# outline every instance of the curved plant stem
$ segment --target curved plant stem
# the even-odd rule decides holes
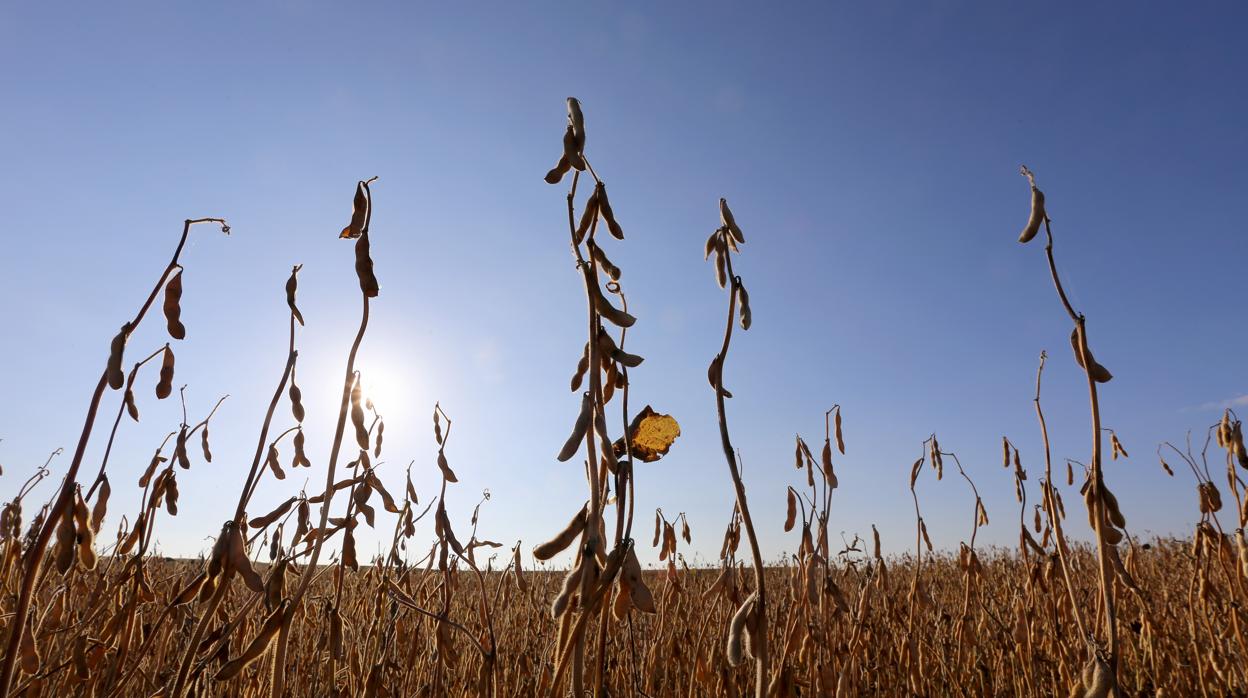
[[[26,553],[17,605],[9,624],[10,631],[0,672],[0,696],[7,696],[12,683],[19,641],[29,613],[34,587],[40,575],[44,554],[53,532],[72,501],[76,485],[76,479],[94,424],[104,392],[108,384],[108,374],[106,369],[101,375],[92,394],[84,424],[70,465],[60,491],[33,544]],[[178,266],[178,260],[187,240],[191,226],[199,223],[210,222],[219,223],[228,234],[228,227],[222,218],[202,218],[184,220],[184,228],[171,260],[159,277],[149,296],[128,325],[127,338],[142,321],[171,272]]]
[[[1106,521],[1105,507],[1101,493],[1105,488],[1102,465],[1102,448],[1100,412],[1096,382],[1091,374],[1085,316],[1076,312],[1069,302],[1057,272],[1053,252],[1053,237],[1049,220],[1046,215],[1044,223],[1047,240],[1045,250],[1049,268],[1054,285],[1064,308],[1075,326],[1078,350],[1088,386],[1090,404],[1092,435],[1091,475],[1093,492],[1092,503],[1096,534],[1100,589],[1106,628],[1107,650],[1107,660],[1111,676],[1111,695],[1117,695],[1117,668],[1118,650],[1115,605],[1114,582],[1108,542],[1105,531]]]
[[[768,670],[765,570],[760,548],[750,514],[744,486],[730,437],[726,414],[723,384],[723,372],[732,336],[737,310],[737,290],[740,280],[733,274],[730,254],[725,254],[728,277],[731,281],[727,320],[722,347],[716,359],[719,365],[715,375],[716,404],[721,444],[733,483],[737,505],[745,528],[753,559],[757,594],[755,611],[759,630],[754,636],[754,644],[751,648],[755,661],[755,698],[763,698],[766,694]]]

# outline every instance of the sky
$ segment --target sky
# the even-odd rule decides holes
[[[233,234],[196,227],[183,254],[185,340],[173,344],[192,422],[228,394],[210,429],[215,459],[179,473],[180,513],[157,524],[159,550],[174,556],[204,552],[237,501],[286,352],[285,278],[300,263],[299,381],[306,397],[309,470],[262,482],[248,511],[259,516],[302,488],[322,488],[344,367],[361,306],[350,244],[340,240],[356,180],[376,176],[371,240],[380,287],[358,364],[387,425],[379,475],[397,493],[409,462],[423,503],[438,493],[431,411],[438,401],[455,422],[446,455],[460,479],[446,498],[460,532],[486,489],[478,535],[526,550],[560,530],[588,495],[581,467],[554,460],[580,406],[567,384],[585,341],[585,299],[567,242],[565,190],[541,179],[559,156],[568,95],[585,108],[588,156],[607,185],[627,239],[605,243],[637,319],[626,346],[647,360],[632,372],[631,404],[675,415],[683,432],[666,459],[637,467],[637,517],[643,562],[656,559],[648,541],[654,509],[688,515],[694,542],[680,551],[698,565],[715,561],[734,500],[705,369],[721,343],[727,300],[701,250],[726,196],[748,240],[733,263],[751,293],[753,328],[735,334],[725,373],[729,420],[766,559],[778,560],[800,542],[782,530],[786,486],[804,483],[792,460],[795,433],[820,449],[826,409],[842,404],[847,455],[838,457],[830,527],[834,549],[877,526],[887,551],[903,555],[915,545],[908,472],[932,432],[977,483],[991,520],[978,542],[1013,546],[1018,536],[1013,481],[999,461],[1002,435],[1020,448],[1033,502],[1044,459],[1032,402],[1039,352],[1049,351],[1043,397],[1056,462],[1090,459],[1088,395],[1039,243],[1017,244],[1030,204],[1024,162],[1046,192],[1062,279],[1099,359],[1116,377],[1100,391],[1102,419],[1131,454],[1104,465],[1134,535],[1185,535],[1198,519],[1195,478],[1179,466],[1171,479],[1158,466],[1157,446],[1192,436],[1197,452],[1226,404],[1248,412],[1242,198],[1248,183],[1248,51],[1240,36],[1248,11],[1239,3],[788,3],[773,13],[749,3],[135,3],[67,9],[28,2],[0,8],[0,207],[7,215],[0,265],[1,364],[7,369],[0,409],[0,499],[9,500],[57,447],[72,453],[112,335],[143,301],[171,253],[186,217],[224,216]],[[157,402],[152,370],[139,377],[140,424],[123,421],[108,469],[114,492],[106,531],[138,506],[137,480],[155,447],[182,419],[176,397]],[[924,471],[917,490],[934,544],[948,551],[970,536],[974,497],[961,478]],[[121,395],[108,392],[82,467],[94,475]],[[168,342],[157,313],[134,334],[127,359]],[[1072,537],[1089,536],[1076,491],[1062,480]],[[29,502],[48,500],[71,459],[61,454]],[[394,523],[385,516],[378,536],[360,533],[361,556],[374,554]],[[433,539],[430,516],[412,544],[419,557]],[[274,428],[294,423],[283,403]],[[1223,459],[1209,451],[1217,482]]]

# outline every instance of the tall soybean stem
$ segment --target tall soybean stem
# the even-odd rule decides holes
[[[766,695],[768,668],[768,656],[765,579],[763,559],[747,503],[745,488],[740,475],[728,428],[724,398],[723,381],[723,370],[731,340],[737,309],[737,290],[739,281],[733,273],[730,254],[724,254],[730,286],[730,296],[725,334],[721,350],[717,358],[719,369],[716,373],[716,403],[721,443],[733,483],[737,502],[746,531],[754,564],[757,593],[755,613],[758,621],[759,631],[754,638],[754,645],[751,649],[755,657],[755,698],[762,698]]]
[[[322,535],[328,523],[330,506],[333,493],[337,461],[340,453],[347,415],[350,408],[350,397],[355,374],[355,363],[359,348],[368,326],[370,306],[368,293],[362,292],[362,311],[360,324],[350,349],[344,375],[343,392],[326,474],[326,487],[322,501],[318,527],[322,533],[314,543],[312,553],[298,587],[292,596],[289,613],[293,616],[300,612],[301,602],[309,587],[315,572],[326,536]],[[279,634],[273,661],[273,678],[269,694],[271,698],[279,698],[284,694],[285,656],[288,646],[288,624],[284,624]],[[371,198],[370,194],[362,235],[367,236],[371,217]]]
[[[17,604],[9,623],[10,630],[0,673],[0,696],[7,696],[12,682],[21,634],[29,612],[35,583],[40,575],[42,561],[51,536],[72,500],[77,476],[108,380],[108,371],[104,370],[93,392],[84,424],[68,471],[59,494],[33,544],[27,552]],[[171,260],[162,273],[145,302],[129,325],[127,336],[140,324],[172,270],[178,266],[178,261],[193,224],[208,222],[219,223],[227,234],[229,229],[224,220],[217,218],[185,219],[182,233]]]
[[[1099,582],[1105,614],[1108,658],[1111,680],[1111,692],[1117,694],[1117,641],[1115,603],[1109,546],[1104,530],[1105,522],[1104,505],[1101,493],[1104,488],[1101,446],[1101,422],[1096,382],[1092,375],[1092,363],[1089,358],[1085,316],[1076,312],[1069,302],[1058,275],[1053,254],[1053,239],[1049,218],[1045,216],[1044,223],[1047,240],[1045,251],[1052,279],[1063,306],[1076,327],[1077,347],[1089,389],[1092,435],[1091,473],[1093,493],[1092,503],[1098,554]]]

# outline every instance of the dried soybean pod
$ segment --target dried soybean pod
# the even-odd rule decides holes
[[[580,387],[583,379],[588,369],[589,359],[589,345],[587,341],[581,360],[579,360],[576,371],[571,380],[571,391],[576,392]]]
[[[167,459],[160,455],[160,451],[158,448],[147,468],[141,476],[138,482],[139,488],[147,488],[152,476],[159,465],[167,460]]]
[[[262,594],[264,590],[262,580],[252,567],[246,552],[244,537],[239,528],[230,522],[225,554],[229,565],[242,576],[247,586],[254,592]]]
[[[208,577],[206,571],[202,571],[190,581],[174,598],[169,605],[175,606],[188,603],[196,597]]]
[[[185,339],[185,327],[180,318],[180,299],[182,295],[182,275],[183,269],[179,266],[172,277],[166,285],[163,303],[163,310],[167,323],[167,330],[171,337],[178,340]]]
[[[305,499],[299,502],[297,510],[297,520],[296,533],[293,540],[301,539],[307,532],[309,528],[310,510],[310,506],[308,501]]]
[[[441,471],[443,476],[447,482],[453,483],[457,483],[458,481],[457,477],[451,468],[445,456],[444,451],[440,448],[438,452],[437,464]]]
[[[1111,432],[1111,443],[1114,454],[1114,458],[1116,459],[1118,453],[1121,453],[1124,458],[1129,458],[1129,455],[1118,438],[1116,434]]]
[[[244,669],[249,666],[264,654],[281,628],[289,609],[290,600],[284,600],[268,616],[256,636],[240,656],[228,662],[215,674],[214,679],[218,681],[224,681],[235,677]]]
[[[573,97],[568,97],[567,102],[568,118],[570,126],[579,149],[583,150],[585,143],[585,136],[584,119],[579,100]]]
[[[177,516],[177,504],[179,496],[179,492],[174,471],[168,470],[168,476],[163,480],[162,487],[164,492],[166,508],[171,516]]]
[[[720,233],[722,229],[717,229],[706,240],[704,252],[704,262],[710,257],[711,253],[717,250]]]
[[[565,577],[560,591],[553,601],[551,606],[552,618],[559,619],[567,609],[577,585],[582,578],[584,565],[587,564],[586,558],[582,557],[573,568],[569,571]]]
[[[653,614],[657,612],[652,593],[644,582],[640,565],[636,555],[634,546],[629,546],[622,565],[621,576],[627,582],[631,602],[633,606],[644,613]]]
[[[101,482],[98,493],[96,502],[93,506],[91,518],[91,527],[93,531],[99,531],[102,522],[106,515],[108,502],[111,494],[111,486],[106,475],[101,475]]]
[[[130,322],[125,322],[113,339],[110,346],[110,354],[107,364],[107,380],[110,387],[115,390],[123,387],[125,383],[125,375],[122,369],[122,365],[124,358],[124,351],[132,328]]]
[[[586,169],[584,160],[578,148],[572,127],[569,125],[565,131],[563,138],[564,155],[571,167],[579,171],[583,171]]]
[[[837,443],[838,450],[843,456],[845,453],[845,446],[842,431],[842,422],[841,409],[837,407],[834,417],[834,433]]]
[[[377,433],[374,446],[373,458],[379,458],[381,451],[384,438],[385,421],[379,421],[377,425]]]
[[[745,242],[743,234],[738,226],[732,213],[728,206],[726,199],[721,197],[719,201],[719,207],[721,218],[721,222],[725,228],[729,231],[736,242],[743,244]]]
[[[297,278],[297,274],[301,269],[302,264],[297,264],[292,267],[292,272],[285,286],[287,303],[295,320],[302,326],[305,324],[303,317],[296,305]]]
[[[206,463],[211,463],[212,459],[212,456],[209,444],[209,435],[207,422],[205,423],[201,431],[201,449]]]
[[[1248,470],[1248,448],[1246,448],[1242,431],[1242,421],[1236,420],[1231,429],[1230,438],[1238,463],[1240,467]]]
[[[275,443],[271,443],[268,450],[266,460],[266,464],[272,471],[275,477],[279,480],[285,480],[285,474],[280,464],[279,453]]]
[[[621,270],[613,264],[602,249],[595,243],[591,240],[589,243],[590,252],[592,257],[612,281],[618,281],[621,276]]]
[[[548,184],[556,184],[560,182],[565,174],[572,168],[565,153],[560,158],[556,166],[547,172],[544,179]]]
[[[720,288],[726,287],[728,281],[726,267],[726,253],[721,242],[717,247],[715,252],[716,258],[716,274],[717,282]]]
[[[272,566],[272,570],[265,582],[265,606],[271,609],[280,605],[285,595],[285,578],[289,563],[285,558]],[[272,545],[270,549],[270,560],[275,560],[280,553],[280,529],[274,536]]]
[[[292,462],[292,468],[299,467],[311,467],[311,462],[307,459],[305,451],[305,439],[303,430],[300,427],[296,432],[293,438],[294,456]]]
[[[418,504],[419,500],[418,495],[411,481],[410,474],[410,467],[406,477],[406,486],[405,486],[407,498],[414,504]]]
[[[357,239],[355,246],[355,266],[361,289],[365,296],[370,298],[377,297],[379,293],[379,286],[374,271],[374,264],[370,254],[369,237],[366,232]]]
[[[675,531],[670,523],[664,522],[663,530],[662,547],[660,551],[659,561],[663,561],[669,556],[674,556],[676,545],[676,536]]]
[[[1103,482],[1101,486],[1102,497],[1105,503],[1109,519],[1113,525],[1119,528],[1126,528],[1125,518],[1120,511],[1118,501],[1115,496]]]
[[[350,414],[359,448],[366,451],[369,449],[369,434],[365,422],[365,416],[362,405],[362,388],[361,377],[357,371],[350,395]]]
[[[636,321],[635,317],[625,311],[614,308],[603,294],[596,281],[589,278],[587,268],[586,270],[588,286],[594,308],[603,318],[616,325],[623,328],[631,327]]]
[[[345,530],[342,551],[343,564],[354,571],[358,571],[359,567],[356,550],[356,546],[352,528],[349,524]]]
[[[304,407],[302,403],[302,394],[300,389],[295,382],[295,375],[292,367],[291,382],[288,393],[291,404],[292,413],[297,422],[302,423],[306,415]]]
[[[41,660],[32,630],[35,620],[34,616],[31,616],[22,631],[19,648],[20,664],[22,671],[28,674],[35,674],[39,671]]]
[[[127,554],[131,551],[145,531],[147,517],[145,512],[140,514],[136,521],[135,526],[116,549],[116,554],[123,555]]]
[[[595,431],[599,437],[601,457],[603,462],[611,473],[614,474],[618,472],[618,460],[615,455],[613,446],[608,434],[607,429],[605,415],[599,410],[594,417],[593,421]]]
[[[262,528],[269,525],[285,514],[292,506],[296,501],[296,497],[291,497],[280,505],[275,509],[264,516],[251,519],[248,525],[253,528]]]
[[[353,201],[353,210],[349,225],[341,231],[340,238],[353,239],[360,237],[364,229],[367,219],[369,200],[364,182],[358,181]]]
[[[614,361],[628,368],[635,368],[644,362],[644,357],[622,351],[617,348],[611,352],[609,358]],[[615,383],[615,387],[623,387],[618,374]]]
[[[57,525],[54,557],[57,569],[62,574],[66,574],[72,566],[75,558],[76,535],[72,513],[67,511],[63,513],[61,518]]]
[[[520,546],[519,541],[513,549],[513,570],[517,586],[522,591],[528,591],[528,583],[523,572],[521,563]]]
[[[1107,369],[1096,361],[1089,346],[1086,352],[1089,365],[1085,367],[1079,341],[1079,331],[1077,327],[1071,334],[1071,344],[1074,354],[1076,362],[1081,368],[1085,368],[1090,376],[1095,382],[1102,383],[1109,382],[1113,376]]]
[[[604,183],[597,182],[595,194],[599,197],[598,207],[603,219],[606,221],[610,234],[618,240],[624,240],[624,235],[622,229],[615,218],[606,192]]]
[[[174,375],[174,369],[175,357],[170,347],[167,343],[162,353],[162,363],[159,375],[159,380],[155,389],[155,394],[158,399],[165,399],[171,394]]]
[[[573,430],[565,444],[557,456],[558,461],[565,462],[576,454],[588,428],[593,415],[593,406],[589,391],[583,393],[581,409],[575,422]]]
[[[725,398],[731,398],[733,394],[720,384],[722,380],[721,372],[722,356],[716,354],[708,368],[708,381],[713,389],[717,389]]]
[[[127,412],[132,419],[137,422],[139,421],[139,413],[132,388],[127,388],[124,393],[124,401]]]
[[[372,493],[371,487],[366,481],[355,488],[352,492],[352,499],[357,511],[364,515],[365,520],[371,529],[375,527],[375,509],[366,503]]]
[[[1018,241],[1025,244],[1030,241],[1035,237],[1046,218],[1045,205],[1045,199],[1044,195],[1033,183],[1031,187],[1031,209],[1028,221],[1021,233]]]
[[[369,471],[366,475],[366,481],[370,488],[378,493],[381,497],[383,501],[383,506],[387,512],[396,514],[401,512],[397,506],[393,497],[384,486],[380,479],[376,475],[374,471]]]
[[[743,657],[742,639],[747,619],[751,613],[758,594],[754,592],[743,602],[734,615],[730,623],[726,654],[729,665],[735,667],[741,664]]]
[[[1210,507],[1210,512],[1215,513],[1221,510],[1223,505],[1218,488],[1211,481],[1204,484]]]
[[[797,512],[797,501],[793,491],[790,487],[787,491],[787,504],[786,517],[784,525],[784,531],[787,532],[791,531],[795,524]]]
[[[739,300],[741,305],[740,314],[740,323],[742,330],[749,330],[752,323],[752,315],[749,302],[749,295],[744,285],[738,280],[735,284]]]
[[[586,201],[579,223],[574,234],[574,241],[578,246],[582,242],[598,215],[600,206],[599,190],[597,186]]]
[[[586,523],[586,506],[583,506],[563,530],[552,539],[535,547],[533,551],[534,557],[541,561],[549,560],[568,547],[579,534],[584,530]]]
[[[1083,671],[1083,680],[1085,689],[1084,698],[1104,698],[1109,695],[1113,682],[1112,671],[1104,660],[1097,657],[1089,662],[1088,666]]]
[[[215,541],[209,556],[207,571],[208,579],[212,580],[223,573],[227,562],[230,535],[234,522],[226,521]]]
[[[585,133],[583,116],[579,102],[576,98],[570,96],[567,100],[568,124],[564,138],[565,154],[572,166],[579,170],[586,170],[586,165],[581,154],[584,148],[586,135]]]
[[[188,438],[188,427],[183,425],[180,430],[175,442],[175,457],[179,465],[184,469],[190,469],[190,462],[186,447],[186,442]]]

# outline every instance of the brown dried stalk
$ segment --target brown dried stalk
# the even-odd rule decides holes
[[[721,287],[730,282],[727,320],[721,350],[712,361],[710,375],[712,386],[716,395],[716,407],[722,447],[734,488],[737,506],[745,528],[753,560],[756,591],[753,614],[755,623],[758,628],[751,648],[755,663],[755,698],[764,698],[768,684],[768,650],[766,605],[767,601],[764,563],[748,506],[745,488],[730,437],[724,400],[731,395],[723,386],[723,374],[734,327],[739,317],[744,331],[751,325],[751,313],[746,292],[740,277],[734,274],[730,256],[744,240],[723,199],[721,199],[722,226],[713,233],[707,244],[708,255],[715,252],[718,275]],[[738,315],[738,299],[742,306]]]
[[[9,622],[10,630],[0,675],[0,696],[8,695],[12,682],[20,637],[29,612],[34,587],[41,573],[41,567],[48,542],[73,499],[77,476],[105,389],[110,384],[116,385],[114,376],[121,359],[117,350],[119,341],[122,348],[132,332],[139,326],[168,277],[179,265],[179,259],[192,225],[209,222],[219,224],[225,233],[229,234],[229,225],[221,218],[201,218],[184,220],[184,228],[171,260],[161,274],[147,299],[131,321],[127,322],[114,340],[114,351],[93,392],[82,431],[62,487],[31,548],[27,550],[23,575],[16,608]]]
[[[1036,186],[1033,173],[1023,165],[1020,172],[1028,178],[1033,194],[1032,220],[1028,226],[1030,230],[1038,215],[1043,221],[1046,237],[1045,252],[1052,280],[1062,305],[1075,327],[1074,346],[1077,363],[1083,368],[1088,386],[1092,434],[1092,450],[1090,467],[1091,491],[1089,509],[1095,525],[1101,598],[1105,622],[1106,648],[1104,659],[1109,669],[1109,694],[1116,694],[1118,685],[1117,670],[1119,649],[1116,620],[1114,574],[1112,567],[1109,535],[1122,535],[1116,531],[1110,533],[1108,498],[1112,497],[1105,483],[1102,464],[1101,424],[1097,382],[1107,382],[1112,376],[1093,357],[1088,347],[1086,317],[1075,310],[1069,301],[1060,280],[1053,254],[1053,237],[1044,197]]]
[[[357,190],[351,224],[342,236],[356,239],[356,271],[360,278],[362,305],[360,324],[348,354],[339,413],[327,466],[326,486],[321,504],[318,528],[323,532],[327,526],[331,502],[333,496],[337,462],[341,449],[347,416],[351,405],[351,393],[356,374],[355,361],[369,322],[370,298],[377,295],[376,278],[372,278],[372,261],[368,255],[371,214],[371,184],[377,177],[357,182]],[[289,639],[288,622],[278,634],[273,660],[272,680],[269,694],[271,698],[281,698],[285,691],[285,658]],[[302,601],[313,578],[326,536],[318,536],[313,546],[310,559],[306,564],[307,569],[291,598],[288,614],[297,618],[302,609]]]

